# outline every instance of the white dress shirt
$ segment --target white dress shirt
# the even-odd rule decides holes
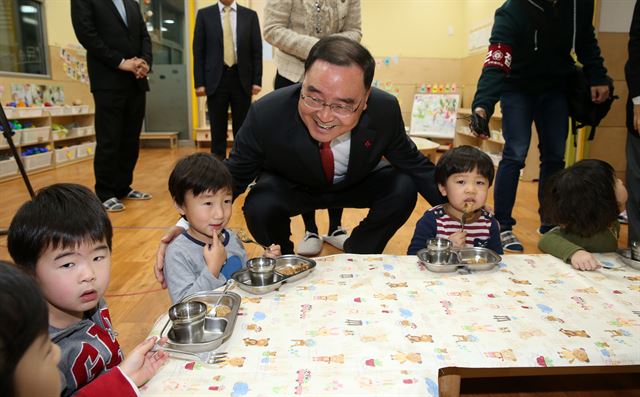
[[[333,182],[334,184],[342,181],[345,177],[348,169],[350,152],[350,148],[351,132],[347,132],[331,141],[330,145],[334,159],[334,177]]]

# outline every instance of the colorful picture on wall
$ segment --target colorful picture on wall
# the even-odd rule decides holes
[[[460,102],[460,94],[416,94],[414,97],[411,120],[410,133],[412,135],[440,138],[454,138],[457,112]]]
[[[62,61],[62,67],[64,72],[67,77],[85,84],[89,84],[87,68],[85,57],[86,53],[84,49],[66,48],[60,48],[59,56]]]
[[[17,104],[23,104],[26,106],[40,106],[44,104],[55,105],[64,105],[64,89],[62,86],[54,85],[42,85],[26,83],[27,84],[11,84],[11,100]]]

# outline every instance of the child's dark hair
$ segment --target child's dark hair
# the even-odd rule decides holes
[[[185,157],[178,161],[169,178],[168,185],[170,193],[174,201],[180,206],[184,204],[185,195],[189,190],[195,196],[207,191],[216,192],[221,189],[229,189],[231,192],[233,187],[232,181],[232,177],[226,166],[212,154],[206,153],[196,153]]]
[[[467,145],[463,145],[449,150],[441,156],[435,168],[435,177],[437,184],[445,186],[448,178],[452,175],[458,173],[470,172],[477,169],[477,173],[487,178],[491,187],[494,176],[494,166],[492,160],[486,153],[475,147]]]
[[[109,218],[102,204],[96,195],[86,187],[76,184],[63,183],[49,186],[38,191],[32,200],[23,204],[14,217],[9,228],[8,239],[8,248],[11,256],[17,265],[29,273],[34,274],[37,261],[46,249],[50,247],[54,249],[74,247],[87,241],[96,242],[105,240],[110,250],[112,245],[112,226]]]
[[[560,225],[566,232],[584,237],[589,237],[609,227],[616,219],[620,211],[618,205],[615,193],[616,180],[615,171],[611,165],[601,160],[590,159],[582,160],[552,176],[547,183],[542,206],[545,223]]]
[[[15,266],[0,260],[0,317],[2,321],[0,328],[0,396],[13,396],[15,392],[15,370],[22,357],[36,339],[42,335],[48,335],[48,308],[44,298],[35,280]]]

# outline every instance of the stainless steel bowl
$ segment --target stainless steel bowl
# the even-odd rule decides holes
[[[457,264],[443,264],[435,263],[431,262],[432,257],[429,252],[429,248],[425,248],[418,251],[416,255],[417,255],[421,263],[430,271],[440,273],[444,273],[453,272],[457,270],[458,266]]]
[[[493,268],[501,262],[501,256],[488,248],[476,247],[471,248],[463,248],[455,251],[457,254],[457,260],[459,261],[459,265],[463,266],[472,271],[477,270],[479,271],[484,270],[489,270]]]
[[[190,301],[188,302],[182,302],[174,305],[169,309],[168,314],[172,322],[172,329],[175,340],[180,343],[195,343],[200,342],[203,338],[204,332],[205,318],[207,310],[207,305],[199,301]]]
[[[257,286],[261,286],[273,283],[275,267],[276,265],[276,259],[272,258],[264,257],[256,257],[258,258],[253,258],[247,261],[247,268],[249,272],[252,285]]]
[[[636,261],[640,261],[640,241],[632,241],[630,245],[632,259]]]

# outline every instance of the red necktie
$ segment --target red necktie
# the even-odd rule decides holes
[[[330,146],[330,142],[323,142],[320,146],[320,154],[324,173],[328,183],[331,184],[333,183],[334,173],[334,157]]]

